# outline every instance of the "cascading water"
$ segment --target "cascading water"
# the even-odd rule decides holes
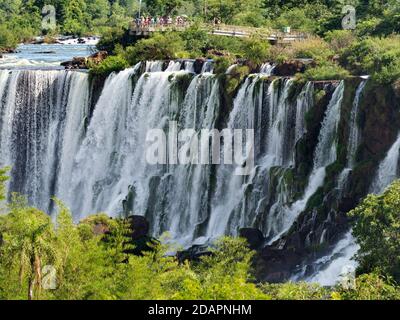
[[[267,64],[263,64],[260,69],[260,73],[266,75],[266,76],[270,76],[272,75],[274,70],[275,70],[275,65],[274,65],[270,63],[265,63]]]
[[[31,203],[51,213],[50,197],[57,196],[70,207],[77,221],[91,214],[102,212],[115,216],[126,213],[144,215],[150,222],[152,235],[157,236],[168,230],[174,240],[186,246],[206,243],[224,234],[237,234],[242,227],[252,227],[260,229],[271,243],[281,237],[305,209],[308,201],[324,183],[326,167],[336,161],[337,133],[345,83],[338,84],[324,115],[314,156],[313,167],[306,183],[295,199],[291,184],[287,180],[296,167],[297,144],[307,135],[306,117],[314,105],[314,82],[309,82],[301,86],[291,79],[268,79],[272,66],[265,66],[262,73],[248,76],[238,89],[231,110],[226,110],[221,98],[221,82],[217,76],[212,74],[212,61],[205,62],[202,74],[194,74],[194,61],[168,62],[154,61],[108,76],[94,109],[90,110],[90,83],[87,73],[59,71],[0,71],[0,146],[0,165],[13,165],[9,190],[27,194]],[[236,165],[171,164],[171,150],[184,143],[170,139],[174,130],[194,129],[185,142],[198,143],[202,129],[217,129],[254,129],[254,146],[255,166],[248,176],[235,176]],[[147,134],[154,128],[167,133],[167,165],[152,165],[146,160]],[[352,159],[358,144],[358,131],[351,131],[347,158]],[[358,101],[363,89],[360,84],[353,107],[350,130],[355,130]],[[208,149],[209,145],[200,143],[200,154]],[[396,157],[395,150],[389,153],[391,159]],[[175,121],[178,128],[170,126]],[[225,140],[220,143],[223,150]]]
[[[387,155],[380,165],[377,172],[370,191],[373,193],[378,194],[382,193],[386,187],[388,187],[398,176],[398,167],[400,151],[400,135],[389,151]]]
[[[319,259],[313,263],[314,269],[319,270],[317,273],[310,277],[301,280],[313,283],[318,283],[324,286],[333,286],[337,284],[340,277],[343,273],[345,268],[353,267],[354,271],[357,265],[356,261],[352,259],[359,249],[351,232],[348,232],[343,239],[339,241],[333,250],[327,255]],[[294,278],[294,280],[299,280],[299,278]]]
[[[57,173],[63,161],[62,156],[72,159],[73,155],[69,153],[77,148],[77,142],[83,134],[85,118],[88,112],[88,105],[89,83],[87,74],[78,72],[50,71],[0,71],[0,76],[1,115],[1,166],[7,165],[12,166],[10,189],[27,195],[30,201],[43,210],[50,211],[50,197],[56,194],[56,182],[59,177]]]
[[[356,152],[359,145],[360,139],[360,131],[357,119],[359,112],[360,99],[363,92],[367,83],[367,80],[363,80],[357,88],[350,116],[349,133],[347,148],[347,162],[346,167],[339,176],[338,181],[338,190],[343,194],[346,192],[347,184],[350,174],[354,167],[355,163]]]
[[[273,222],[275,237],[274,236],[270,242],[271,243],[279,239],[282,235],[288,231],[300,213],[304,211],[308,201],[323,184],[326,174],[326,167],[336,161],[337,153],[336,148],[337,150],[337,131],[340,119],[341,104],[343,99],[344,89],[344,82],[342,81],[337,87],[327,108],[324,120],[323,121],[314,157],[314,165],[306,188],[303,197],[289,207],[285,206],[282,210],[280,219],[274,219]]]
[[[356,262],[352,259],[357,252],[359,248],[355,241],[355,240],[350,231],[339,241],[329,254],[319,259],[313,263],[313,269],[317,271],[314,275],[305,279],[306,281],[313,282],[317,282],[322,285],[331,286],[336,284],[344,267],[356,267]],[[360,99],[368,81],[364,79],[357,88],[350,115],[349,130],[349,136],[347,146],[346,167],[339,175],[337,188],[341,196],[343,196],[347,189],[347,182],[355,164],[356,153],[360,140],[360,131],[357,119],[359,112]]]

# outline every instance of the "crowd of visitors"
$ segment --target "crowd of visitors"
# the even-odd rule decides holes
[[[171,16],[157,17],[159,16],[153,17],[148,16],[146,17],[142,16],[140,19],[139,17],[135,19],[135,23],[137,28],[153,27],[160,26],[173,26],[171,25],[180,26],[185,26],[189,22],[188,21],[187,17],[181,16],[175,17],[177,18],[172,18]]]

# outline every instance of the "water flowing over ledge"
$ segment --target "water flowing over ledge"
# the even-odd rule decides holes
[[[192,64],[187,62],[170,62],[168,67],[157,61],[139,65],[108,77],[93,109],[90,75],[81,72],[25,70],[0,70],[0,146],[0,165],[13,165],[9,190],[26,194],[31,203],[48,212],[53,212],[50,200],[51,196],[57,196],[71,208],[77,221],[90,214],[102,212],[115,216],[133,213],[146,216],[150,223],[153,235],[158,236],[168,230],[173,239],[185,246],[207,243],[225,234],[238,235],[241,228],[249,227],[261,230],[265,238],[264,244],[284,248],[305,217],[314,224],[311,232],[304,236],[304,245],[326,244],[327,248],[320,253],[320,260],[314,263],[314,277],[304,272],[302,278],[317,280],[322,283],[349,260],[349,255],[354,253],[354,240],[343,230],[348,229],[345,222],[333,217],[337,214],[324,210],[325,218],[317,217],[316,208],[324,208],[326,201],[341,203],[347,197],[344,192],[333,192],[348,189],[358,165],[356,158],[364,133],[359,127],[360,101],[366,87],[366,81],[359,81],[351,99],[349,110],[345,111],[346,82],[296,83],[293,79],[269,77],[274,66],[263,65],[262,73],[248,76],[237,89],[230,105],[224,95],[229,75],[222,78],[212,74],[212,65],[205,63],[201,74],[194,74]],[[167,130],[169,121],[177,121],[179,128],[186,129],[255,129],[255,168],[249,176],[234,176],[234,167],[226,165],[155,166],[147,164],[145,156],[145,141],[148,130],[157,128]],[[397,140],[380,166],[376,165],[376,179],[365,187],[380,191],[397,176],[399,145]],[[331,168],[343,161],[343,168],[336,172]],[[346,137],[342,137],[343,123],[346,123]],[[332,189],[327,189],[332,179],[336,181]],[[343,231],[334,234],[337,225]],[[316,98],[322,91],[324,98]],[[322,191],[326,195],[320,200]],[[344,149],[344,157],[339,154]]]

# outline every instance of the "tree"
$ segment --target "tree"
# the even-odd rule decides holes
[[[26,207],[23,201],[18,200],[13,202],[10,213],[6,216],[2,218],[0,225],[0,233],[2,236],[2,244],[0,248],[1,264],[4,273],[4,268],[9,270],[6,276],[15,283],[19,283],[21,288],[25,288],[28,291],[26,297],[31,300],[40,296],[42,285],[42,267],[55,262],[55,234],[51,227],[51,222],[50,217],[37,209]],[[17,269],[17,273],[12,272]]]
[[[173,15],[175,10],[179,8],[182,5],[183,1],[181,0],[146,0],[147,9],[151,15],[162,15],[160,16],[169,15]]]
[[[261,65],[263,63],[268,59],[269,55],[269,50],[270,46],[268,42],[264,39],[260,37],[251,37],[253,38],[246,39],[244,42],[243,48],[244,56],[257,65]]]
[[[135,65],[138,61],[155,60],[170,60],[178,58],[178,54],[184,50],[184,43],[180,36],[175,33],[169,33],[163,34],[157,33],[152,37],[148,39],[144,39],[139,41],[132,47],[128,47],[126,51],[126,58],[130,65]]]
[[[399,209],[400,205],[400,181],[396,181],[381,195],[370,195],[355,209],[348,214],[355,219],[353,233],[360,247],[360,249],[356,257],[359,264],[358,272],[362,273],[369,273],[378,270],[385,274],[393,277],[395,281],[400,282],[400,213]]]
[[[86,4],[84,0],[70,0],[64,8],[64,22],[63,29],[66,34],[76,35],[81,36],[83,33],[85,31],[88,19],[86,12]]]

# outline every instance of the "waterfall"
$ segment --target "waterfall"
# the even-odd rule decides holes
[[[352,259],[359,249],[351,232],[348,232],[338,243],[333,250],[333,251],[319,259],[312,264],[315,269],[319,270],[317,273],[303,280],[312,283],[318,283],[323,286],[333,286],[337,284],[345,267],[351,267],[355,270],[357,266],[356,261]],[[294,278],[294,280],[299,280],[299,278]]]
[[[55,195],[70,207],[77,221],[91,214],[102,212],[117,216],[125,213],[143,215],[150,221],[152,235],[157,236],[168,230],[173,239],[185,246],[207,242],[225,234],[236,235],[241,227],[257,227],[270,239],[277,239],[289,228],[304,209],[309,199],[323,183],[327,166],[336,160],[336,135],[344,84],[338,85],[327,108],[314,157],[314,165],[302,198],[294,202],[292,186],[286,180],[296,166],[296,145],[306,134],[306,115],[313,105],[314,85],[311,81],[299,89],[291,78],[270,80],[263,74],[250,75],[241,85],[234,99],[232,110],[221,112],[221,84],[218,77],[209,72],[213,65],[208,61],[202,73],[196,76],[192,71],[193,64],[171,61],[166,68],[163,61],[146,62],[144,73],[140,65],[108,76],[93,111],[89,113],[90,79],[86,73],[59,71],[0,71],[1,141],[0,165],[14,165],[9,189],[27,194],[31,203],[51,213],[50,198]],[[222,123],[229,129],[254,129],[254,142],[255,166],[248,176],[236,176],[234,165],[202,165],[196,164],[174,165],[151,165],[146,160],[146,134],[152,129],[159,129],[167,134],[172,133],[171,121],[176,121],[178,130],[195,129],[188,142],[195,143],[204,129],[214,129]],[[170,163],[173,145],[168,144],[167,156]],[[209,146],[200,144],[200,152]],[[300,89],[300,93],[294,96],[293,91]]]
[[[69,153],[76,149],[79,138],[84,130],[83,122],[88,109],[88,100],[89,86],[87,74],[76,72],[54,71],[0,71],[0,96],[2,96],[1,109],[1,166],[8,165],[12,166],[10,189],[27,195],[31,203],[46,211],[50,211],[50,199],[56,192],[57,171],[60,165],[61,155],[65,157],[73,157]]]
[[[146,62],[145,71],[148,72],[161,72],[163,68],[164,62],[162,61],[148,61]]]
[[[359,113],[359,108],[361,95],[363,92],[367,83],[367,80],[363,80],[357,88],[353,105],[351,112],[350,125],[350,130],[348,142],[348,146],[347,159],[349,168],[353,168],[355,163],[355,158],[357,149],[359,145],[360,139],[360,131],[359,126],[357,122],[357,117]]]
[[[326,111],[322,124],[314,157],[313,169],[310,175],[303,197],[289,207],[285,206],[282,210],[280,219],[274,219],[272,229],[273,227],[275,235],[270,242],[271,243],[277,240],[290,229],[296,219],[306,208],[308,201],[317,191],[323,184],[326,176],[326,167],[335,162],[337,155],[337,131],[340,119],[341,107],[344,91],[344,82],[342,81],[335,90]]]
[[[335,246],[329,254],[319,259],[313,263],[313,268],[318,272],[305,280],[311,282],[317,282],[323,285],[332,286],[336,284],[344,267],[349,266],[356,267],[356,262],[352,260],[353,256],[357,253],[359,247],[356,243],[354,238],[349,231]],[[341,197],[345,194],[347,186],[347,182],[355,164],[355,159],[356,153],[360,140],[360,131],[357,120],[359,112],[360,99],[368,80],[363,80],[359,85],[356,91],[350,115],[349,130],[349,134],[347,146],[347,154],[346,158],[347,162],[346,168],[341,172],[338,178],[338,189]],[[325,241],[324,240],[322,235],[321,242]]]
[[[383,192],[385,188],[389,186],[398,176],[398,168],[400,149],[400,135],[387,154],[385,158],[381,163],[379,167],[371,187],[370,190],[371,193],[379,194]]]
[[[346,167],[339,176],[338,181],[338,189],[342,195],[346,193],[348,179],[354,167],[355,163],[356,152],[360,142],[360,131],[357,119],[359,113],[359,109],[360,99],[363,92],[367,83],[367,80],[363,80],[359,85],[356,91],[355,97],[353,103],[350,116],[349,129],[349,134],[347,146],[347,154],[346,158],[347,162]]]
[[[0,166],[12,165],[9,190],[26,194],[30,203],[52,214],[51,197],[56,196],[72,209],[75,221],[96,213],[105,212],[114,217],[124,214],[144,215],[149,222],[152,235],[157,237],[168,230],[172,240],[186,247],[196,244],[205,244],[225,234],[238,235],[240,228],[259,228],[270,244],[282,238],[305,210],[309,201],[325,183],[326,168],[337,160],[337,139],[344,89],[344,81],[336,86],[322,119],[312,163],[301,173],[299,168],[303,144],[308,141],[306,118],[315,105],[314,100],[315,83],[298,84],[293,79],[265,77],[272,74],[273,68],[269,63],[263,66],[260,73],[249,75],[239,86],[232,105],[223,105],[223,84],[218,76],[212,74],[213,61],[205,61],[201,75],[194,73],[194,61],[151,61],[111,75],[107,78],[96,103],[92,107],[90,78],[87,73],[80,72],[27,70],[0,70]],[[254,130],[254,166],[248,176],[235,175],[236,165],[197,164],[197,162],[174,165],[171,150],[186,143],[199,145],[200,154],[206,153],[210,146],[200,141],[203,129]],[[357,249],[350,232],[326,256],[312,263],[316,274],[305,279],[331,285],[343,264],[351,264],[350,258]],[[353,167],[360,140],[360,131],[357,124],[360,101],[367,83],[363,80],[357,88],[350,115],[346,165],[337,182],[338,188],[344,190]],[[375,192],[380,192],[397,177],[400,148],[400,136],[380,165],[372,187]],[[158,129],[167,135],[167,164],[152,165],[146,160],[147,134],[151,129]],[[185,141],[176,142],[170,137],[176,128],[178,132],[193,129]],[[230,142],[221,139],[221,160],[224,160],[223,148]],[[293,182],[299,176],[304,177],[304,185]],[[324,232],[321,239],[323,243],[328,232]],[[196,158],[196,154],[190,154],[191,161]],[[176,123],[177,128],[171,127],[171,122]]]
[[[275,65],[268,63],[266,63],[262,65],[260,69],[260,73],[263,74],[267,76],[271,76],[272,75],[275,68]]]
[[[214,64],[214,62],[212,60],[208,60],[204,62],[201,73],[213,73],[214,67],[213,68]]]

